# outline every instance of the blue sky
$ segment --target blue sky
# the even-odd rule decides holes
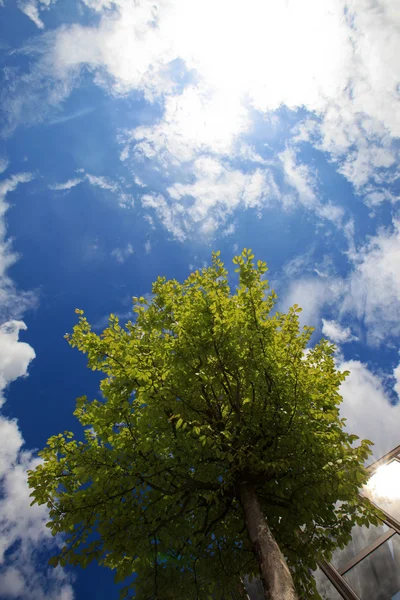
[[[315,327],[314,344],[323,334],[338,345],[337,365],[352,372],[342,388],[342,412],[351,431],[374,441],[376,458],[400,442],[400,357],[400,220],[399,216],[400,94],[400,9],[393,0],[314,0],[296,1],[234,0],[0,0],[0,500],[0,597],[54,600],[118,598],[111,573],[94,566],[85,571],[46,570],[46,561],[57,541],[48,536],[46,509],[30,508],[25,471],[35,465],[37,451],[52,433],[78,428],[72,414],[77,395],[97,396],[99,379],[85,368],[85,360],[69,347],[62,336],[73,328],[75,307],[83,308],[91,322],[101,329],[111,311],[128,320],[132,295],[146,295],[158,274],[180,279],[210,261],[211,249],[219,249],[228,264],[235,253],[248,246],[269,265],[269,276],[283,310],[295,302],[303,306],[302,321]]]

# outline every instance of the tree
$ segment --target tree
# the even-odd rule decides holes
[[[89,367],[106,375],[101,384],[102,399],[90,401],[84,396],[78,399],[75,414],[85,429],[83,441],[69,432],[51,437],[41,455],[43,462],[28,475],[34,503],[49,505],[51,533],[65,535],[65,544],[59,555],[50,562],[86,566],[93,559],[116,571],[117,582],[137,574],[130,586],[137,599],[244,598],[243,576],[261,576],[267,600],[291,600],[297,597],[319,598],[311,571],[336,548],[349,542],[352,525],[378,522],[376,514],[367,502],[360,501],[358,490],[369,478],[363,465],[371,451],[368,439],[355,446],[356,436],[347,434],[339,414],[339,387],[347,374],[336,370],[333,345],[322,339],[314,348],[307,348],[313,328],[300,328],[296,304],[285,314],[274,312],[276,296],[265,279],[266,265],[246,249],[232,261],[237,265],[238,284],[231,292],[227,272],[216,251],[212,257],[212,266],[191,274],[184,283],[159,277],[153,285],[151,299],[133,298],[136,318],[121,328],[117,317],[111,315],[108,327],[98,336],[78,309],[79,321],[68,341],[87,355]]]

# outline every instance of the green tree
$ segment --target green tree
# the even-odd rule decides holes
[[[87,355],[89,368],[104,373],[101,401],[78,397],[75,415],[85,428],[84,441],[79,441],[69,432],[51,437],[41,455],[43,462],[28,475],[34,503],[48,503],[52,534],[64,533],[65,547],[50,562],[85,566],[93,559],[116,571],[116,581],[122,581],[134,573],[136,577],[121,596],[134,592],[136,599],[244,598],[243,577],[260,575],[268,600],[292,600],[298,596],[319,599],[311,571],[336,548],[348,543],[353,524],[376,523],[376,513],[357,495],[368,476],[363,464],[370,453],[370,441],[364,440],[355,448],[357,437],[344,432],[344,420],[339,418],[340,386],[346,375],[335,368],[334,347],[323,338],[314,348],[307,348],[313,328],[299,326],[297,304],[285,314],[273,312],[276,296],[264,278],[267,266],[246,249],[232,261],[237,265],[238,285],[231,291],[227,272],[217,253],[213,253],[212,266],[191,274],[184,283],[159,277],[152,287],[152,299],[133,298],[136,319],[121,328],[117,317],[110,315],[109,326],[99,335],[92,330],[82,311],[68,342]]]

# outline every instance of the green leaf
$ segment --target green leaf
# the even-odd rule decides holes
[[[57,556],[52,556],[48,561],[49,566],[55,567],[54,568],[58,566],[59,562],[59,560]]]

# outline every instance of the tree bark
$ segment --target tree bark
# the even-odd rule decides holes
[[[248,533],[254,554],[255,554],[259,564],[260,574],[264,589],[265,600],[298,600],[295,590],[292,578],[284,557],[278,545],[273,536],[263,515],[261,509],[254,486],[248,482],[239,483],[238,490],[240,499],[243,510]]]

